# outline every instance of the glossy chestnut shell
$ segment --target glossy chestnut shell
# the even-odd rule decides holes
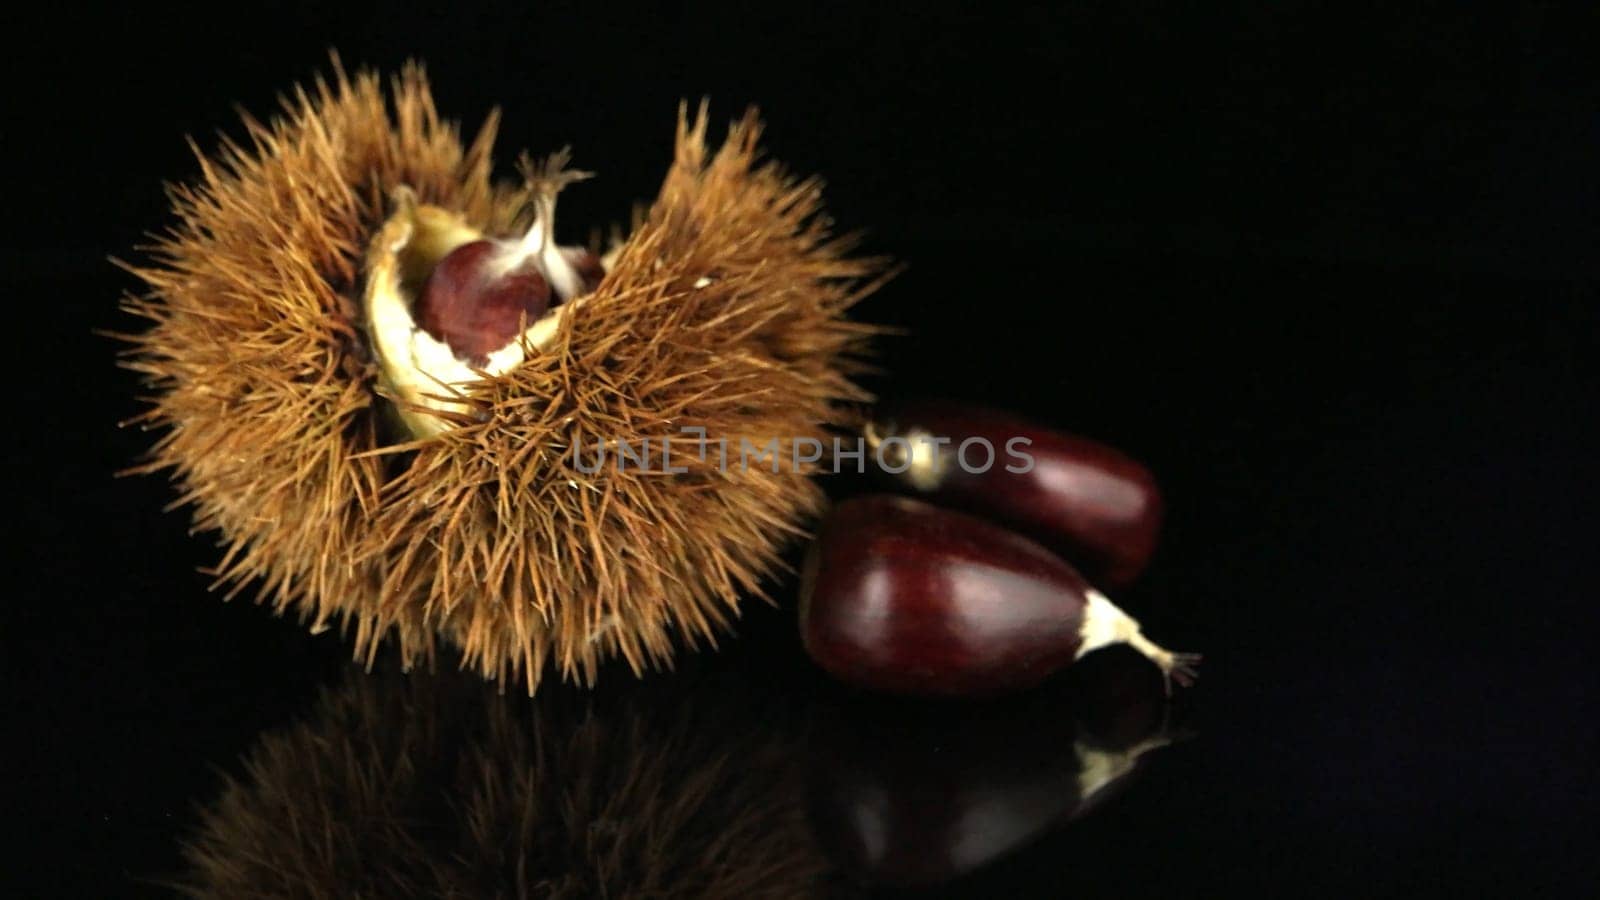
[[[1003,412],[962,404],[922,401],[886,410],[881,430],[894,435],[917,433],[951,439],[942,451],[937,483],[914,485],[929,499],[988,517],[1021,531],[1068,558],[1096,585],[1110,590],[1128,585],[1144,570],[1156,547],[1163,515],[1162,499],[1152,474],[1143,465],[1105,444],[1045,428]],[[967,449],[968,467],[957,458],[964,442],[980,438],[994,449],[993,463],[983,472],[974,471],[987,460],[987,452],[976,442]],[[1027,466],[1020,453],[1033,459],[1030,472],[1009,471]]]
[[[851,499],[833,508],[813,546],[801,598],[800,621],[805,649],[822,668],[844,681],[876,690],[922,695],[977,696],[997,694],[1034,684],[1073,661],[1082,640],[1079,632],[1090,586],[1071,566],[1031,540],[985,520],[907,498],[877,495]]]
[[[469,242],[451,251],[433,268],[421,290],[415,313],[417,324],[434,337],[448,345],[458,357],[480,366],[486,363],[490,354],[511,342],[529,324],[540,318],[551,304],[552,290],[531,256],[503,272],[497,270],[495,259],[508,252],[502,242],[487,239]]]

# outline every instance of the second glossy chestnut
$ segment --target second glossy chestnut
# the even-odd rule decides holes
[[[1024,533],[1070,559],[1093,583],[1111,590],[1128,585],[1143,571],[1156,548],[1164,504],[1149,469],[1108,445],[1042,427],[1013,415],[981,407],[944,402],[922,401],[887,408],[867,430],[868,442],[877,445],[883,469],[927,499],[990,517]]]

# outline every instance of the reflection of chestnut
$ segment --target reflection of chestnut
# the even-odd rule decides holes
[[[1165,744],[1161,682],[1131,655],[1114,654],[1090,679],[1075,678],[1046,690],[984,706],[889,703],[861,697],[825,713],[811,749],[810,808],[817,837],[838,864],[864,880],[904,886],[928,885],[955,878],[1002,858],[1083,814],[1108,788],[1129,776],[1141,754]],[[1087,723],[1073,724],[1078,710],[1111,699],[1101,695],[1109,668],[1112,684],[1141,686],[1135,693],[1119,693],[1123,715],[1099,708],[1093,718],[1107,723],[1113,733],[1095,734]]]
[[[1149,470],[1111,447],[1087,439],[1053,431],[998,411],[947,403],[924,402],[891,409],[869,431],[869,439],[881,445],[897,437],[886,464],[904,482],[935,502],[961,508],[1007,524],[1068,558],[1094,583],[1109,590],[1128,585],[1141,573],[1155,550],[1163,512],[1162,498]]]
[[[1143,637],[1138,624],[1087,583],[1071,566],[1030,540],[987,521],[906,498],[867,495],[841,503],[830,512],[812,549],[801,599],[800,624],[806,650],[821,667],[842,680],[873,689],[909,694],[970,696],[996,694],[1035,684],[1093,649],[1119,643],[1130,644],[1183,684],[1199,657],[1168,652]]]
[[[1078,740],[1096,748],[1114,751],[1126,751],[1167,728],[1170,709],[1160,674],[1128,648],[1111,648],[1104,652],[1087,657],[1071,669],[1065,687],[1069,693],[1071,714],[1078,726]]]

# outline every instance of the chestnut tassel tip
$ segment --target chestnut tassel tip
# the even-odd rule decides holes
[[[1162,670],[1166,683],[1166,693],[1170,697],[1172,681],[1186,688],[1191,687],[1198,678],[1198,666],[1202,660],[1202,655],[1198,653],[1165,651],[1140,636],[1140,640],[1149,645],[1152,649],[1147,651],[1137,642],[1129,642],[1154,661]]]
[[[1077,658],[1102,647],[1120,643],[1129,645],[1157,665],[1162,670],[1167,696],[1171,695],[1171,686],[1174,681],[1185,688],[1191,686],[1198,677],[1197,667],[1202,660],[1202,654],[1170,651],[1154,643],[1143,634],[1137,621],[1123,611],[1101,592],[1092,589],[1087,592],[1087,600],[1080,628],[1080,641]]]

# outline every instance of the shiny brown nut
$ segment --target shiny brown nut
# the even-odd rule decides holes
[[[832,509],[808,558],[800,608],[800,626],[806,651],[823,669],[844,681],[875,690],[918,695],[975,696],[998,694],[1033,685],[1098,647],[1124,642],[1152,660],[1172,679],[1187,684],[1200,657],[1167,651],[1146,639],[1135,621],[1084,580],[1069,564],[1029,539],[988,521],[907,498],[879,495],[854,498]]]
[[[1110,590],[1128,585],[1142,572],[1155,550],[1163,514],[1162,500],[1153,477],[1144,466],[1103,443],[1043,428],[1018,417],[981,407],[946,403],[923,402],[887,410],[868,430],[868,441],[879,445],[883,469],[926,499],[990,517],[1030,536],[1066,557],[1095,584]]]
[[[515,250],[496,240],[477,240],[456,248],[439,261],[425,282],[413,311],[418,325],[434,337],[448,345],[457,357],[478,366],[486,365],[490,354],[512,341],[530,323],[538,320],[550,305],[551,287],[531,258],[515,259]]]

